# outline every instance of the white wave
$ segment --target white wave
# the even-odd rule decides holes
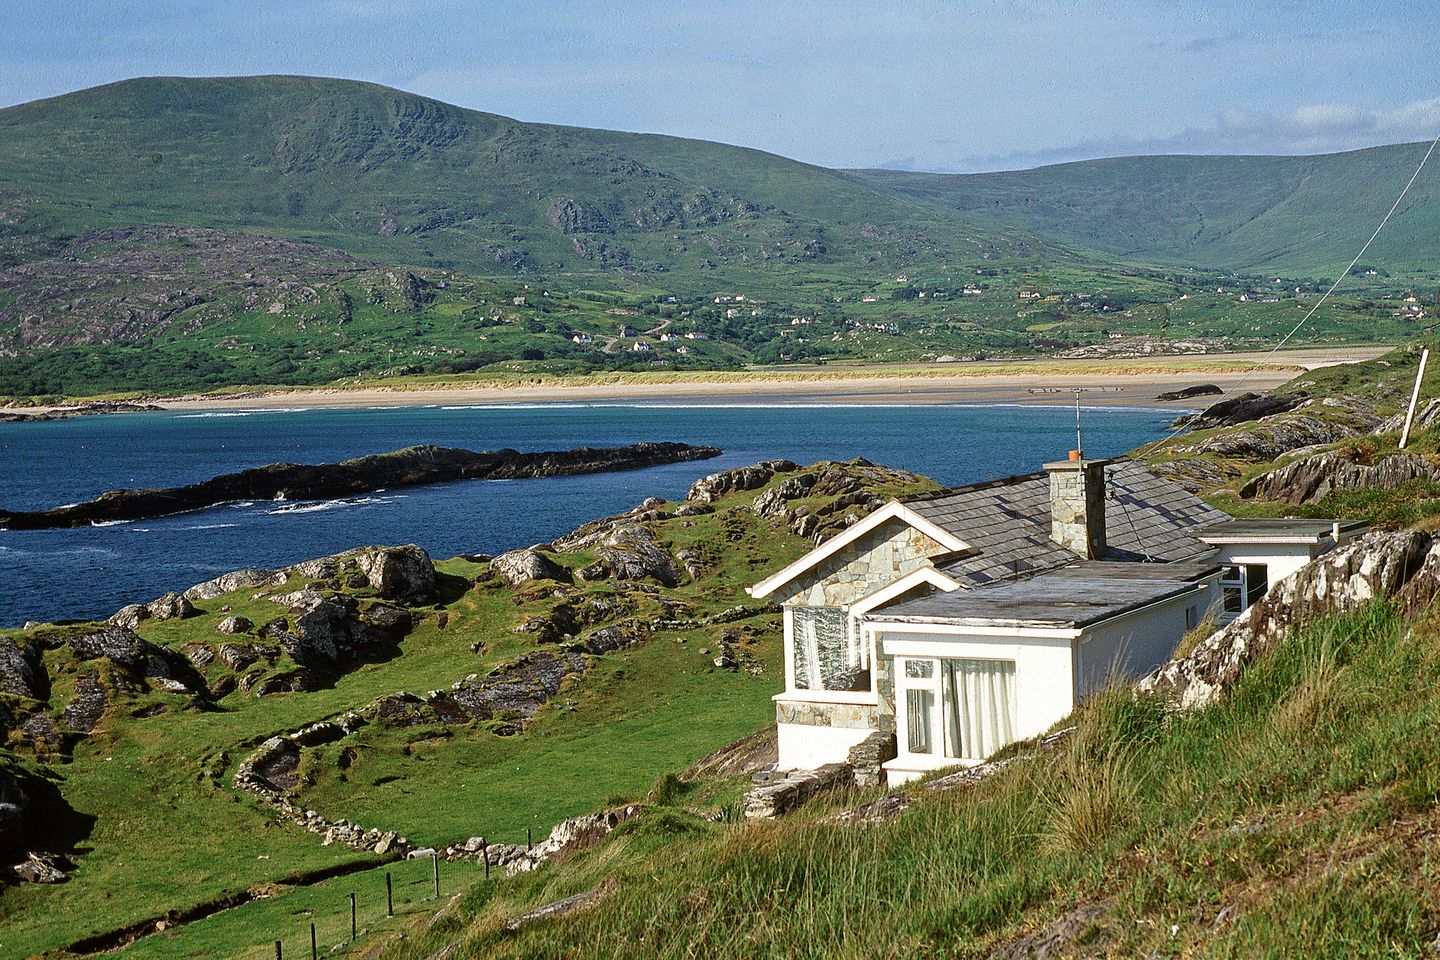
[[[280,515],[321,512],[345,508],[387,503],[396,498],[392,497],[367,497],[345,498],[323,501],[302,502],[290,504],[266,511],[266,515]]]
[[[175,418],[181,419],[233,418],[269,414],[302,413],[318,409],[307,407],[275,407],[273,408],[239,408],[231,410],[221,410],[182,414],[176,414]]]
[[[89,526],[100,528],[118,526],[133,523],[133,520],[125,520],[100,521],[91,521]]]
[[[203,524],[188,526],[183,529],[189,530],[201,530],[224,529],[237,527],[239,525],[234,523],[220,523],[216,524]]]

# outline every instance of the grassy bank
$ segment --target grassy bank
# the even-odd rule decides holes
[[[477,888],[453,914],[386,955],[416,959],[459,939],[459,957],[901,957],[980,956],[1068,919],[1068,943],[1086,954],[1245,957],[1422,956],[1440,919],[1434,907],[1439,889],[1440,765],[1431,746],[1440,715],[1440,638],[1432,622],[1408,632],[1394,611],[1377,604],[1358,614],[1308,626],[1246,676],[1228,698],[1196,713],[1170,715],[1158,701],[1117,692],[1093,701],[1076,714],[1077,734],[1054,755],[1017,765],[968,791],[928,795],[896,821],[875,827],[822,824],[823,805],[782,822],[738,827],[705,824],[680,808],[660,810],[581,862]],[[509,934],[505,921],[536,905],[598,886],[604,892],[594,909]]]

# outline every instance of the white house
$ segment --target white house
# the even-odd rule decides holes
[[[1237,521],[1134,462],[1074,459],[1045,465],[1045,471],[895,500],[748,590],[752,596],[782,601],[787,690],[776,697],[780,769],[808,768],[846,760],[850,750],[874,734],[893,738],[884,767],[891,784],[940,768],[979,762],[1010,742],[1041,734],[1112,677],[1133,677],[1164,662],[1186,631],[1235,602],[1248,607],[1270,585],[1364,526],[1323,521]]]
[[[631,352],[653,352],[653,345],[646,341],[640,340],[631,345]]]

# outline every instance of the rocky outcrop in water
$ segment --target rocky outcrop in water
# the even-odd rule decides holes
[[[508,479],[549,477],[634,469],[719,456],[718,448],[674,443],[638,443],[623,447],[523,453],[510,449],[480,452],[433,446],[416,446],[394,452],[321,465],[274,464],[219,476],[190,486],[160,489],[111,491],[85,503],[40,511],[0,512],[0,524],[11,529],[43,529],[147,518],[206,508],[226,502],[254,500],[325,500],[378,490],[470,479]]]
[[[1261,499],[1293,505],[1315,504],[1333,491],[1392,488],[1418,480],[1440,480],[1440,467],[1423,456],[1408,454],[1395,454],[1383,457],[1372,463],[1358,462],[1353,453],[1330,451],[1290,463],[1251,479],[1240,488],[1240,496],[1249,499]]]

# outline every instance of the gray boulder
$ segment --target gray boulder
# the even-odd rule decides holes
[[[217,631],[223,634],[232,635],[245,633],[253,629],[253,624],[248,618],[238,615],[232,615],[221,620],[217,625]]]
[[[424,602],[432,598],[435,590],[435,572],[433,564],[426,551],[414,544],[402,547],[373,549],[360,554],[355,558],[360,570],[368,579],[370,587],[384,598],[410,603]]]
[[[1331,451],[1292,462],[1251,479],[1240,488],[1240,496],[1298,505],[1315,503],[1333,491],[1394,488],[1416,480],[1440,480],[1440,467],[1424,457],[1410,454],[1395,454],[1383,457],[1372,464],[1357,461],[1353,454]]]
[[[44,699],[45,676],[39,644],[20,639],[0,638],[0,692],[36,700]]]
[[[762,517],[773,519],[783,518],[788,514],[787,502],[804,496],[816,485],[817,479],[813,474],[798,474],[787,479],[758,495],[753,502],[751,508],[753,512]]]
[[[11,870],[15,878],[23,882],[47,884],[61,883],[68,879],[67,875],[57,867],[51,858],[35,853],[30,853],[25,861],[12,867]]]
[[[634,580],[653,579],[667,586],[674,586],[678,581],[673,559],[659,543],[649,528],[637,523],[620,524],[612,529],[595,549],[598,561],[581,573],[583,579],[598,579],[605,574],[621,580]]]
[[[496,557],[491,563],[491,568],[501,579],[513,588],[535,580],[552,580],[568,582],[570,577],[567,571],[547,555],[536,548],[532,547],[513,551]]]
[[[219,648],[218,659],[233,671],[239,671],[260,659],[258,653],[250,645],[231,643],[225,643]]]
[[[184,591],[184,597],[189,600],[203,602],[241,589],[273,586],[277,586],[285,582],[286,574],[282,571],[250,568],[230,572],[195,585]]]
[[[133,631],[139,627],[140,623],[149,618],[150,614],[146,606],[141,604],[131,604],[123,607],[118,610],[108,618],[108,623]]]
[[[145,605],[145,609],[150,619],[161,621],[187,618],[195,615],[196,611],[194,607],[188,599],[179,593],[170,592]]]
[[[779,473],[791,472],[799,469],[799,465],[789,460],[777,459],[715,473],[695,481],[685,499],[690,503],[711,504],[730,494],[762,487]]]
[[[66,642],[74,656],[81,661],[100,659],[107,660],[119,667],[132,681],[155,681],[157,686],[167,689],[180,689],[190,693],[203,693],[206,688],[203,680],[185,657],[175,651],[149,642],[127,629],[113,625],[107,625],[98,630],[69,637]]]

